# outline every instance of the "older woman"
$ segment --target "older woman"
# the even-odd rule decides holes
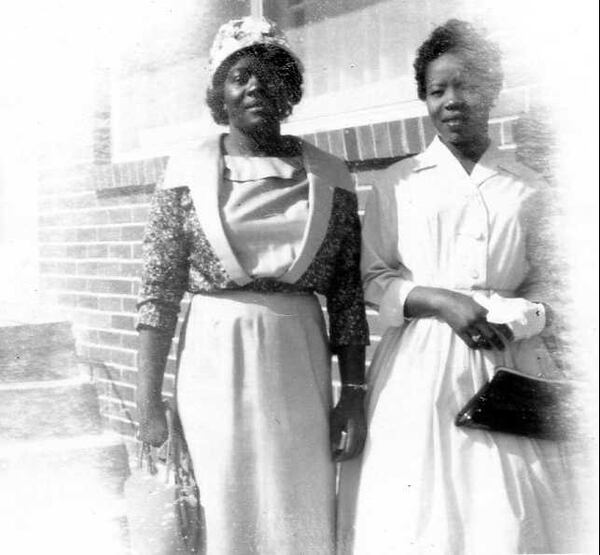
[[[172,158],[155,198],[145,239],[145,267],[139,305],[140,349],[138,399],[141,439],[159,445],[167,435],[160,401],[164,366],[184,290],[193,294],[181,337],[177,384],[178,408],[194,465],[207,521],[207,548],[209,553],[331,553],[334,547],[335,461],[352,457],[361,450],[365,433],[363,412],[364,346],[368,341],[359,266],[360,233],[356,199],[349,174],[342,162],[293,136],[282,136],[279,125],[301,98],[302,67],[279,30],[268,20],[246,18],[229,22],[218,31],[211,53],[208,100],[215,122],[229,125],[229,131]],[[342,384],[340,400],[331,414],[330,351],[338,355]],[[329,338],[315,292],[325,296],[329,318]]]
[[[514,160],[513,153],[499,150],[488,137],[488,117],[503,82],[498,49],[467,23],[453,20],[436,29],[419,49],[415,65],[418,93],[438,134],[424,153],[392,166],[374,189],[366,209],[364,228],[363,271],[366,301],[377,307],[386,331],[370,368],[368,409],[369,433],[361,467],[352,461],[345,464],[341,485],[340,534],[342,551],[365,554],[430,553],[452,554],[569,552],[576,549],[570,477],[560,445],[520,436],[456,427],[453,420],[461,408],[493,375],[495,367],[505,365],[533,375],[560,376],[539,335],[546,328],[545,306],[526,299],[539,299],[541,272],[535,263],[536,218],[545,184],[534,172]]]

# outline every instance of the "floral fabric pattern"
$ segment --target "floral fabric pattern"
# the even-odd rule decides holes
[[[303,275],[294,283],[287,283],[269,278],[256,279],[244,286],[238,285],[227,273],[203,231],[188,188],[180,187],[155,192],[143,245],[144,268],[138,306],[139,310],[138,328],[147,327],[157,328],[171,334],[175,331],[181,298],[185,292],[210,294],[225,290],[246,290],[279,293],[317,293],[325,296],[329,315],[331,347],[354,344],[368,344],[368,328],[366,320],[360,276],[360,224],[357,212],[357,199],[352,192],[337,187],[334,192],[333,204],[325,237],[316,255]]]

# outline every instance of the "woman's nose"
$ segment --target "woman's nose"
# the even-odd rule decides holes
[[[463,106],[464,102],[464,98],[460,91],[453,88],[447,90],[446,96],[446,100],[444,104],[444,107],[449,110],[453,110],[458,109]]]
[[[263,91],[266,87],[265,81],[264,77],[261,76],[254,73],[249,77],[247,84],[247,88],[249,92]]]

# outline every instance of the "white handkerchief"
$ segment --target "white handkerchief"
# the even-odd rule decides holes
[[[505,324],[511,329],[515,340],[518,340],[530,338],[542,332],[546,324],[546,317],[544,304],[539,303],[535,303],[522,298],[506,298],[494,293],[489,298],[481,293],[476,293],[472,296],[474,300],[488,310],[487,317],[487,321],[491,323]]]

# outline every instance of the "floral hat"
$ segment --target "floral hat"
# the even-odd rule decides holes
[[[299,70],[303,72],[303,65],[291,49],[286,37],[275,23],[264,17],[255,17],[249,16],[239,19],[231,20],[220,27],[216,35],[209,54],[209,76],[211,85],[217,71],[224,61],[233,54],[248,47],[259,45],[277,47],[288,53],[298,66]]]

